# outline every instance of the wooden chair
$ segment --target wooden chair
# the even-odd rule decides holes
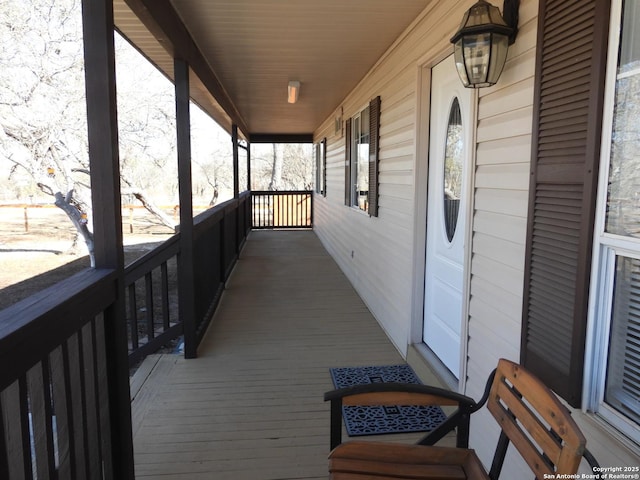
[[[325,394],[325,401],[331,401],[331,452],[329,456],[330,478],[335,480],[398,479],[498,479],[510,442],[514,445],[537,479],[553,478],[560,474],[575,474],[584,455],[593,467],[598,464],[585,448],[586,441],[567,409],[545,385],[521,366],[502,358],[489,378],[483,398],[477,403],[470,398],[450,391],[424,385],[382,384],[365,385],[335,390]],[[454,405],[456,409],[445,422],[414,445],[368,441],[353,441],[341,443],[343,405]],[[468,449],[469,424],[471,415],[485,404],[502,429],[490,470],[486,472],[473,450]],[[456,447],[438,447],[433,445],[454,429],[456,430]]]

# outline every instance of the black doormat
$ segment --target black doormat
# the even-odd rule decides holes
[[[359,436],[395,433],[422,432],[427,432],[432,430],[445,420],[446,416],[439,406],[343,406],[343,416],[348,436]],[[333,368],[329,369],[335,388],[343,388],[357,385],[375,383],[409,383],[420,384],[421,382],[409,365],[402,365],[354,367]]]

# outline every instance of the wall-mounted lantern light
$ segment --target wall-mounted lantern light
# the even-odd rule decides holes
[[[297,102],[299,94],[300,88],[300,82],[298,81],[289,81],[288,86],[288,103],[292,104]]]
[[[459,76],[464,86],[470,88],[477,88],[491,86],[497,82],[502,71],[507,57],[508,46],[514,43],[517,32],[519,0],[505,0],[503,5],[504,17],[500,14],[500,10],[484,0],[480,0],[465,13],[460,28],[450,40],[454,45],[454,59]]]

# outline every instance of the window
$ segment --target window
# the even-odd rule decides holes
[[[326,197],[326,138],[315,146],[316,158],[316,187],[315,191],[319,194]]]
[[[640,438],[640,298],[640,133],[638,127],[640,123],[640,1],[613,1],[612,14],[614,19],[610,47],[610,56],[615,64],[609,66],[607,97],[602,152],[601,185],[596,242],[596,261],[599,265],[592,301],[596,317],[593,327],[593,377],[590,407],[622,431],[636,439]]]
[[[345,205],[355,207],[368,213],[372,216],[378,216],[378,156],[379,134],[380,104],[380,97],[375,97],[369,105],[346,122],[345,148],[346,152],[345,171]]]
[[[352,181],[351,186],[350,204],[363,210],[368,212],[369,176],[369,171],[368,167],[369,159],[369,119],[370,109],[367,107],[352,119],[352,125],[351,140],[350,176]]]
[[[462,185],[464,160],[463,153],[464,148],[462,118],[459,102],[456,97],[451,106],[449,117],[445,150],[444,174],[443,178],[444,184],[444,210],[445,228],[448,241],[452,243],[455,233],[459,214],[460,200],[462,192]]]

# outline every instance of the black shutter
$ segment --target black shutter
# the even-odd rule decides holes
[[[327,177],[326,179],[327,173],[327,140],[328,139],[324,138],[321,143],[322,149],[321,153],[322,155],[321,162],[322,160],[322,173],[321,171],[322,179],[322,189],[321,193],[325,198],[327,194]]]
[[[314,145],[315,151],[315,166],[316,170],[315,181],[315,193],[321,193],[322,186],[320,181],[321,169],[320,151],[321,145],[319,142]]]
[[[379,96],[371,100],[369,107],[369,119],[370,123],[369,142],[369,179],[368,196],[369,214],[374,217],[378,217],[378,198],[379,144],[379,131],[381,107],[381,98]]]
[[[352,140],[351,136],[352,124],[352,119],[347,119],[345,123],[345,198],[345,205],[351,206],[351,158]]]
[[[590,270],[600,148],[609,12],[609,0],[540,0],[532,146],[532,158],[526,255],[521,362],[574,407],[580,407],[582,385]]]

